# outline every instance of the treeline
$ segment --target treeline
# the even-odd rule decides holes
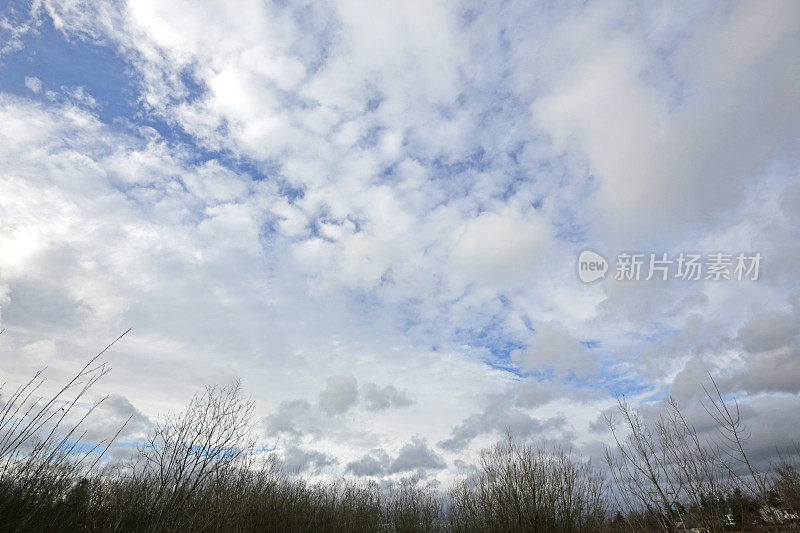
[[[713,382],[704,404],[717,429],[715,436],[700,436],[673,401],[657,419],[645,420],[623,401],[608,422],[615,441],[599,464],[559,449],[537,448],[510,438],[482,452],[476,473],[457,482],[447,493],[426,488],[412,480],[384,487],[374,482],[343,480],[314,483],[281,471],[272,454],[259,450],[252,434],[253,405],[237,388],[209,388],[192,399],[184,411],[164,416],[131,460],[115,462],[102,459],[116,436],[91,447],[81,443],[83,423],[100,402],[78,415],[78,408],[86,393],[108,370],[94,358],[48,400],[38,399],[43,382],[40,374],[3,398],[0,410],[0,530],[7,531],[443,531],[452,532],[505,531],[799,531],[798,522],[787,509],[800,508],[800,470],[795,456],[783,458],[771,472],[758,471],[749,457],[737,402],[726,402]]]

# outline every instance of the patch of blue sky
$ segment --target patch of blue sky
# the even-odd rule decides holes
[[[681,330],[666,325],[660,322],[652,322],[648,324],[649,331],[629,331],[626,335],[639,344],[647,344],[660,345],[672,338],[681,334]]]
[[[506,361],[502,360],[495,360],[488,358],[483,360],[484,364],[494,369],[503,371],[512,374],[515,382],[527,376],[527,374],[521,371],[520,368],[509,360]]]
[[[318,73],[335,52],[336,44],[342,40],[338,34],[341,26],[332,12],[336,8],[323,2],[295,3],[284,0],[273,1],[273,6],[290,12],[299,34],[303,35],[304,39],[296,39],[292,44],[292,51],[298,59],[302,61],[307,72],[311,75]]]
[[[558,217],[552,222],[555,229],[555,237],[561,241],[575,246],[579,246],[586,243],[588,234],[591,229],[592,225],[591,221],[583,219],[580,214],[574,211],[565,209],[560,212]]]
[[[652,383],[640,376],[620,367],[619,360],[610,355],[601,353],[598,365],[600,369],[599,374],[581,378],[574,376],[570,378],[575,384],[588,389],[608,391],[612,396],[623,396],[638,395],[653,389]]]
[[[67,440],[59,447],[63,451],[73,455],[80,455],[92,453],[100,454],[108,444],[104,442],[88,442]]]
[[[95,100],[97,105],[91,110],[108,126],[133,124],[137,126],[150,126],[165,138],[189,142],[188,136],[175,137],[180,133],[160,119],[144,114],[139,103],[137,78],[122,54],[112,46],[98,44],[75,38],[69,38],[55,28],[50,17],[41,16],[37,27],[25,36],[22,49],[5,56],[0,63],[0,91],[42,101],[49,101],[52,97],[67,99],[66,90],[80,87]],[[37,78],[41,83],[41,89],[37,94],[26,85],[25,78]]]
[[[505,321],[502,316],[494,315],[489,322],[478,328],[456,328],[454,335],[454,341],[468,346],[472,348],[483,349],[487,355],[484,359],[486,365],[511,372],[518,376],[522,375],[518,367],[511,359],[511,354],[516,350],[524,349],[526,345],[524,339],[505,330],[504,327]]]
[[[671,386],[667,386],[654,390],[652,393],[642,399],[645,402],[657,402],[662,400],[668,396],[670,391]]]
[[[513,351],[525,348],[525,339],[505,329],[506,322],[505,311],[490,315],[486,314],[473,317],[470,324],[451,324],[444,318],[438,319],[420,315],[420,308],[424,306],[424,300],[417,298],[410,298],[394,306],[398,328],[402,333],[430,346],[433,352],[450,348],[460,350],[466,347],[468,352],[481,360],[490,367],[503,370],[521,377],[521,372],[510,356]],[[379,303],[363,298],[358,303],[362,305]],[[510,307],[510,302],[504,298],[500,298],[505,310]],[[370,307],[362,311],[369,315],[374,308]],[[527,327],[532,332],[532,325],[528,319]]]
[[[653,389],[652,384],[646,380],[628,371],[620,369],[618,360],[606,354],[600,353],[598,363],[599,371],[589,374],[577,373],[573,371],[557,378],[555,370],[552,365],[546,365],[530,370],[517,369],[514,373],[522,378],[532,378],[538,381],[557,381],[571,385],[579,389],[607,392],[614,396],[629,396],[642,394]],[[587,340],[580,343],[591,350],[603,350],[599,341]],[[652,397],[659,398],[660,391],[654,391]]]
[[[533,323],[531,319],[528,315],[522,315],[521,318],[525,326],[530,332],[534,331]]]
[[[0,91],[30,97],[46,98],[46,90],[61,91],[62,87],[83,87],[98,103],[97,113],[102,122],[111,123],[121,117],[132,118],[138,111],[136,83],[124,58],[113,47],[94,45],[80,40],[68,39],[54,27],[50,18],[43,16],[39,27],[26,35],[23,48],[4,57],[0,66]],[[42,91],[36,96],[25,84],[25,77],[37,77],[42,83]]]
[[[441,179],[449,179],[453,177],[462,175],[468,171],[472,171],[481,172],[489,170],[492,164],[492,160],[487,155],[483,147],[479,147],[465,157],[451,161],[441,155],[434,158],[429,163],[434,178]]]
[[[654,390],[651,383],[637,376],[610,376],[606,379],[594,382],[583,380],[576,380],[576,384],[581,385],[586,385],[596,390],[606,390],[615,396],[633,396],[642,394]]]
[[[278,188],[278,193],[292,201],[303,197],[304,193],[303,188],[286,180],[282,175],[280,162],[271,160],[260,161],[237,154],[226,149],[214,150],[194,142],[193,138],[184,133],[172,135],[173,140],[180,136],[181,142],[189,147],[189,162],[193,164],[202,164],[213,160],[242,177],[246,176],[255,181],[273,181]]]
[[[459,342],[475,348],[485,348],[491,356],[493,362],[506,362],[511,360],[511,353],[515,350],[519,350],[525,348],[525,341],[504,331],[502,325],[499,321],[496,320],[479,329],[475,329],[457,328],[455,332],[455,340]]]
[[[423,344],[429,344],[432,351],[438,351],[445,345],[449,345],[448,332],[451,331],[451,327],[437,320],[422,316],[420,310],[426,303],[420,298],[409,298],[397,304],[394,308],[398,330],[407,337],[412,338]]]
[[[516,167],[505,172],[506,178],[506,182],[503,189],[499,195],[499,199],[506,203],[519,193],[520,189],[532,181],[531,174],[524,169]],[[543,196],[539,196],[530,201],[530,206],[535,209],[539,209],[542,207],[544,198]]]

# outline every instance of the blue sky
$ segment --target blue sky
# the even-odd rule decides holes
[[[309,475],[356,471],[376,457],[386,466],[368,475],[397,478],[416,472],[445,484],[459,471],[454,460],[474,461],[478,450],[508,429],[525,438],[560,442],[592,454],[608,439],[596,423],[622,393],[648,409],[668,394],[695,408],[707,371],[751,406],[752,424],[781,443],[798,435],[767,429],[800,410],[787,408],[800,392],[800,292],[797,285],[800,127],[797,85],[800,18],[797,5],[697,2],[654,7],[618,1],[562,3],[392,2],[193,2],[11,1],[0,15],[0,216],[0,367],[11,382],[46,364],[56,377],[130,326],[134,331],[113,349],[106,425],[133,412],[139,421],[122,438],[134,443],[161,412],[179,407],[205,384],[242,382],[259,406],[259,433],[287,462]],[[761,279],[748,282],[578,280],[575,259],[586,248],[612,259],[619,253],[760,252],[765,257]]]

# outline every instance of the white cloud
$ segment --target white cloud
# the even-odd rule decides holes
[[[457,268],[465,272],[471,277],[498,287],[511,286],[527,281],[536,274],[541,272],[541,265],[549,262],[553,253],[552,232],[546,221],[539,213],[531,212],[526,216],[508,208],[499,213],[483,213],[468,223],[455,245],[451,257]]]
[[[43,85],[40,79],[36,77],[25,77],[24,82],[25,86],[34,93],[37,94],[41,92]]]
[[[27,362],[31,362],[35,364],[44,365],[56,354],[57,350],[54,340],[50,339],[42,339],[26,344],[21,351],[23,356]]]

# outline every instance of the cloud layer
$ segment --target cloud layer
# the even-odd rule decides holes
[[[259,430],[292,472],[380,477],[431,476],[443,482],[468,469],[479,448],[505,432],[592,450],[609,436],[596,431],[598,416],[622,393],[645,408],[669,393],[691,407],[708,372],[750,407],[749,420],[785,443],[800,435],[770,422],[796,409],[800,387],[800,291],[796,276],[800,255],[800,107],[798,101],[800,13],[794,1],[645,8],[614,1],[555,7],[549,4],[489,5],[472,2],[196,2],[41,0],[8,4],[0,23],[0,199],[0,362],[2,373],[17,382],[45,364],[56,379],[131,325],[135,330],[111,353],[109,420],[135,415],[125,438],[134,442],[161,411],[177,408],[204,384],[240,380],[259,405]],[[765,259],[762,277],[755,282],[577,280],[574,261],[584,248],[604,253],[761,252]]]

